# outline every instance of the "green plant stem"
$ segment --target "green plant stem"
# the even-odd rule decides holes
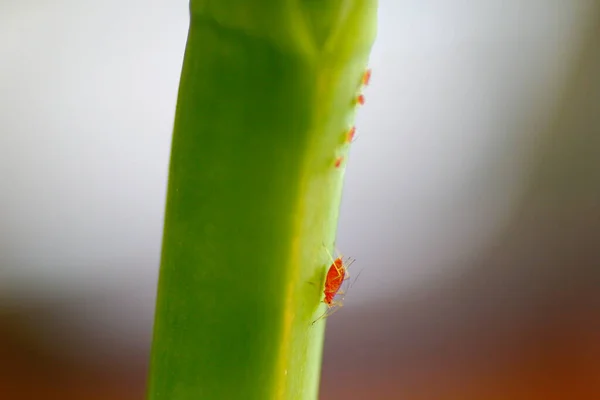
[[[178,100],[172,148],[148,396],[151,400],[216,399],[313,399],[317,397],[325,323],[311,323],[324,310],[320,304],[325,273],[330,261],[323,243],[332,250],[336,230],[344,167],[335,168],[335,158],[348,154],[344,134],[353,125],[355,101],[375,34],[376,0],[291,1],[259,0],[207,0],[191,2],[191,19]]]

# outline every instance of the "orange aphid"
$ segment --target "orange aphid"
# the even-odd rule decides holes
[[[330,266],[326,278],[325,283],[324,294],[325,296],[323,301],[330,307],[334,304],[333,300],[340,288],[345,278],[346,274],[346,265],[345,267],[342,257],[337,257]]]
[[[357,104],[361,105],[361,106],[365,104],[365,98],[363,94],[361,94],[357,96],[356,100]]]
[[[366,86],[369,84],[371,77],[371,69],[367,69],[364,73],[362,79],[362,83],[365,87]]]
[[[353,125],[347,133],[346,136],[346,142],[349,143],[353,141],[355,136],[356,130],[356,129]]]
[[[341,165],[343,161],[343,156],[338,156],[335,161],[334,164],[336,168],[339,168]]]
[[[343,306],[342,300],[336,301],[333,299],[339,294],[343,294],[340,290],[343,282],[349,277],[347,271],[348,267],[352,264],[354,260],[348,259],[345,263],[342,257],[339,257],[333,260],[328,270],[325,281],[325,286],[323,291],[324,295],[323,301],[327,306],[327,311],[314,321],[313,324],[322,318],[331,315],[336,310],[337,310]]]

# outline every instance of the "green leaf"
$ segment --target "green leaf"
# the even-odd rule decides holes
[[[323,244],[332,250],[336,231],[345,162],[336,169],[336,157],[347,157],[349,145],[343,137],[353,123],[361,81],[375,34],[377,0],[200,0],[191,2],[191,20],[180,86],[172,145],[162,254],[151,361],[148,398],[153,400],[216,399],[313,399],[317,398],[325,322],[312,323],[325,309],[322,303],[324,278],[331,261]]]

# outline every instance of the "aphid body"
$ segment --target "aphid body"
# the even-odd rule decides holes
[[[327,311],[314,321],[313,324],[319,320],[332,314],[343,306],[343,299],[336,302],[335,298],[337,295],[341,295],[344,293],[340,289],[344,281],[349,278],[347,269],[355,260],[347,259],[346,263],[341,256],[334,260],[331,256],[332,262],[327,272],[323,293],[324,293],[324,297],[323,301],[327,306]]]
[[[334,302],[334,298],[338,292],[345,278],[346,274],[346,268],[342,259],[343,258],[339,257],[334,260],[329,269],[326,276],[324,292],[325,297],[323,301],[329,306],[332,306]]]
[[[346,134],[346,141],[347,143],[351,143],[354,139],[355,138],[356,130],[355,126],[352,126],[348,131]]]
[[[367,69],[363,75],[362,80],[362,84],[365,86],[369,85],[371,77],[371,69]]]
[[[335,167],[338,168],[341,166],[344,159],[342,156],[340,156],[336,158],[334,164]]]

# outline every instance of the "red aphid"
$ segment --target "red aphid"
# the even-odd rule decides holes
[[[340,157],[337,157],[334,163],[335,167],[338,168],[340,167],[343,161],[343,157],[342,156],[338,156]]]
[[[365,98],[363,94],[361,94],[357,96],[356,100],[357,104],[361,105],[361,106],[365,104]]]
[[[367,69],[363,75],[362,79],[362,83],[365,87],[366,86],[369,84],[371,77],[371,69]]]
[[[337,294],[346,276],[346,267],[341,257],[336,258],[329,268],[326,276],[324,292],[325,297],[323,301],[330,307],[334,305],[333,299]]]
[[[349,143],[353,141],[355,136],[356,130],[355,126],[351,127],[349,131],[348,131],[346,135],[346,139],[347,143]]]
[[[323,301],[327,306],[327,311],[314,321],[313,324],[319,320],[330,315],[343,306],[343,299],[335,302],[334,298],[338,295],[344,294],[340,290],[340,289],[344,281],[349,277],[347,271],[348,268],[354,260],[349,259],[345,263],[341,256],[334,260],[333,260],[328,270],[325,281],[325,286],[323,291],[324,295]]]

